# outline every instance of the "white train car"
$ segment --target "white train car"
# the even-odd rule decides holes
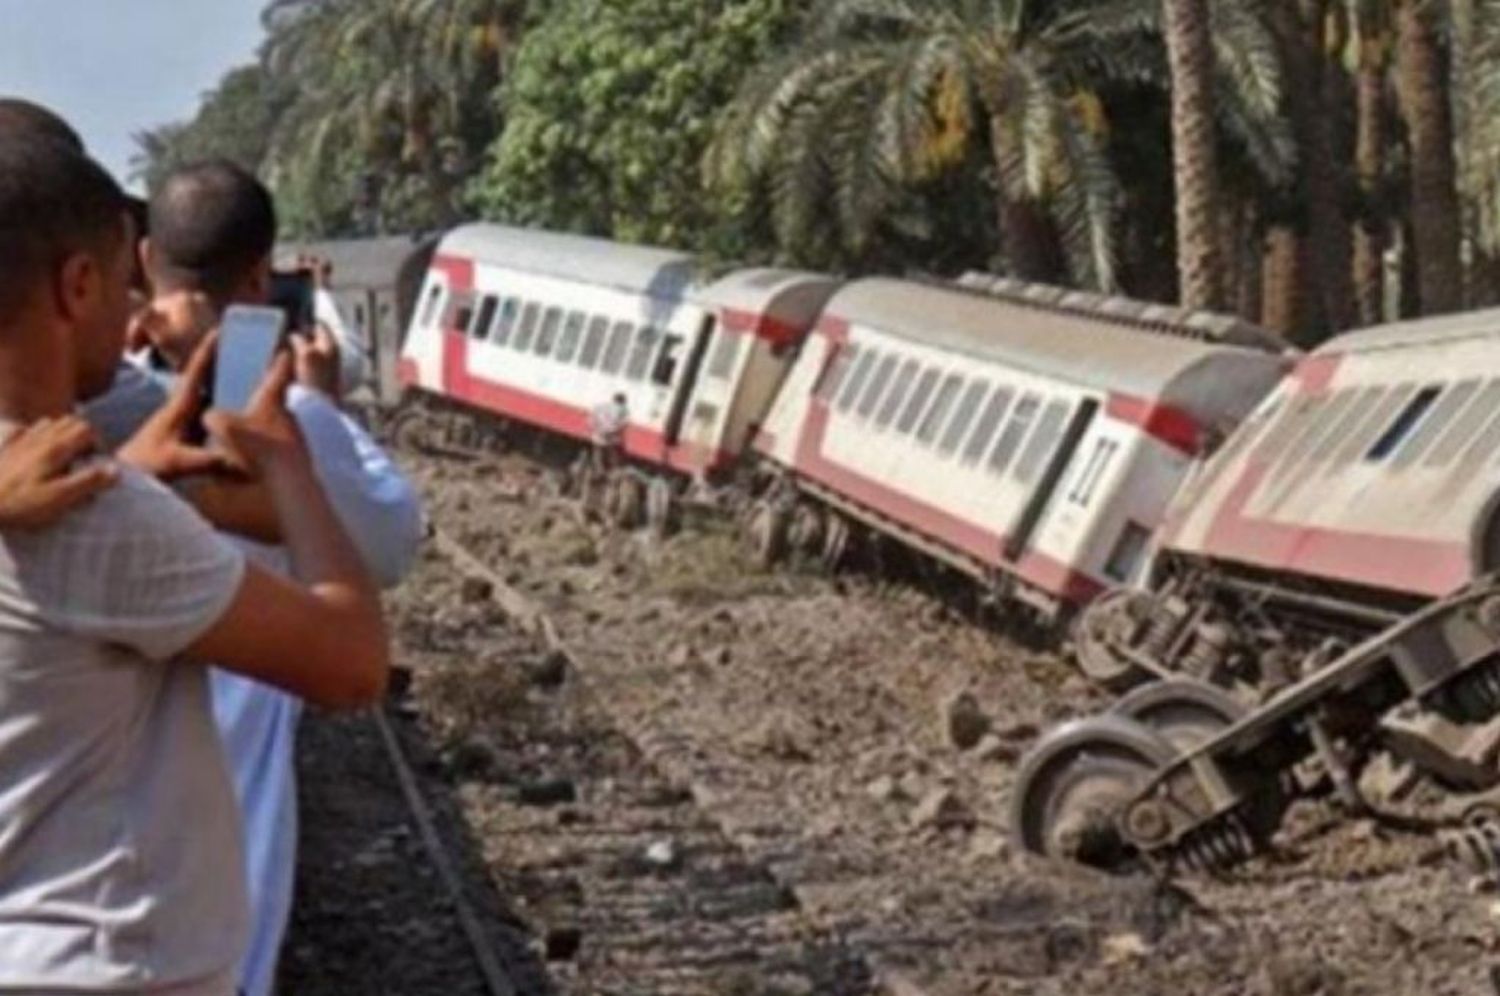
[[[1339,336],[1309,354],[1180,503],[1161,542],[1163,560],[1213,564],[1226,575],[1312,590],[1306,582],[1317,582],[1323,594],[1354,602],[1402,604],[1401,595],[1421,600],[1442,596],[1500,565],[1500,309],[1393,324]]]
[[[1003,285],[992,293],[873,278],[847,285],[833,297],[759,433],[755,448],[785,471],[800,493],[1052,613],[1137,578],[1168,503],[1194,461],[1242,419],[1283,376],[1289,362],[1270,350],[1211,342],[1173,310],[1145,320],[1149,305],[1083,296],[1010,294]],[[1259,346],[1269,341],[1257,330],[1245,329],[1242,338]]]
[[[437,247],[403,350],[400,377],[406,384],[558,434],[587,440],[590,410],[618,393],[626,397],[630,420],[623,437],[627,456],[641,463],[699,477],[725,470],[742,454],[788,370],[796,349],[837,283],[814,274],[774,270],[738,271],[710,284],[697,281],[692,257],[682,253],[546,232],[479,224],[454,229]]]

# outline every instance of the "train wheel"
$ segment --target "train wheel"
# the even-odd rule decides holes
[[[800,503],[794,511],[788,529],[788,546],[800,556],[815,557],[821,552],[825,538],[826,526],[824,514],[818,507],[807,503]]]
[[[609,512],[610,520],[617,528],[629,530],[635,529],[642,523],[645,507],[645,489],[639,478],[627,471],[616,474],[610,489]]]
[[[1080,668],[1089,680],[1106,689],[1117,692],[1126,691],[1151,676],[1120,650],[1131,646],[1149,621],[1152,597],[1149,593],[1128,589],[1115,589],[1102,595],[1087,606],[1074,625],[1074,655]]]
[[[771,502],[759,501],[752,509],[745,527],[745,538],[748,551],[755,564],[762,569],[769,569],[777,564],[785,551],[787,532],[787,518],[784,512]]]
[[[674,496],[671,482],[661,477],[654,477],[647,484],[645,498],[646,521],[653,534],[658,537],[664,537],[670,528],[674,510]]]
[[[824,536],[824,541],[820,558],[823,568],[831,573],[839,569],[847,555],[851,537],[851,531],[848,522],[837,514],[830,514]]]
[[[1116,702],[1109,711],[1142,724],[1159,734],[1180,751],[1188,750],[1210,739],[1245,715],[1249,708],[1223,689],[1189,678],[1175,678],[1139,687]]]
[[[1142,724],[1118,715],[1107,714],[1066,723],[1046,735],[1025,757],[1018,772],[1011,799],[1011,825],[1015,842],[1030,853],[1071,861],[1107,870],[1120,869],[1133,855],[1118,831],[1116,820],[1121,810],[1176,753],[1170,742]]]

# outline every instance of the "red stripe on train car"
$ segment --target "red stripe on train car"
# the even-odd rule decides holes
[[[1071,603],[1085,602],[1104,589],[1100,582],[1086,574],[1034,550],[1026,552],[1014,566],[1002,564],[1000,556],[1006,537],[874,480],[825,457],[822,452],[829,416],[825,403],[815,398],[810,400],[797,445],[794,466],[798,472],[903,525],[986,563],[1015,573],[1028,582]]]
[[[397,378],[399,383],[404,386],[417,386],[420,379],[420,369],[418,364],[409,357],[401,356],[397,362]]]
[[[470,372],[467,361],[469,338],[454,332],[445,332],[443,344],[443,390],[448,396],[525,423],[587,441],[591,438],[588,409],[576,406],[478,376]],[[661,432],[636,424],[626,426],[623,443],[627,454],[646,463],[668,467],[687,474],[710,473],[722,469],[734,460],[733,453],[689,443],[669,446]]]
[[[1105,410],[1109,417],[1137,426],[1146,434],[1188,455],[1195,455],[1201,450],[1202,436],[1200,428],[1192,416],[1178,408],[1149,399],[1123,394],[1113,393],[1108,396]]]
[[[1330,383],[1342,362],[1343,355],[1335,353],[1325,353],[1306,357],[1299,362],[1294,369],[1292,376],[1299,381],[1304,392],[1313,393],[1322,390]]]
[[[773,349],[779,350],[797,345],[806,333],[804,329],[763,313],[758,313],[737,309],[725,308],[720,310],[721,325],[727,330],[744,334],[750,334],[770,344]]]
[[[1267,568],[1336,579],[1402,592],[1413,592],[1436,597],[1445,595],[1469,580],[1473,572],[1469,549],[1463,544],[1274,522],[1249,517],[1244,510],[1262,482],[1268,467],[1254,462],[1247,467],[1215,515],[1204,541],[1204,553],[1211,557],[1234,560]]]

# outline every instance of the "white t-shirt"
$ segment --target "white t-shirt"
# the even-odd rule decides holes
[[[50,529],[36,533],[0,533],[0,991],[232,992],[233,970],[244,943],[247,916],[235,804],[209,707],[205,668],[173,660],[225,612],[242,582],[246,558],[186,505],[155,481],[125,466],[119,484]]]

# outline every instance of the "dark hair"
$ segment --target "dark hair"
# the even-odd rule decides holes
[[[83,154],[85,150],[84,143],[78,133],[61,117],[54,112],[42,106],[20,98],[0,97],[0,141],[9,142],[44,137],[68,146],[74,153]]]
[[[52,270],[73,253],[88,252],[100,257],[119,246],[124,237],[124,194],[105,169],[75,149],[58,141],[0,142],[0,315],[8,316],[25,305],[40,283],[50,278]]]
[[[271,194],[253,175],[227,160],[215,159],[183,167],[169,174],[151,199],[148,218],[154,267],[150,277],[159,289],[201,291],[222,306],[251,269],[269,256],[275,243],[277,222]]]

